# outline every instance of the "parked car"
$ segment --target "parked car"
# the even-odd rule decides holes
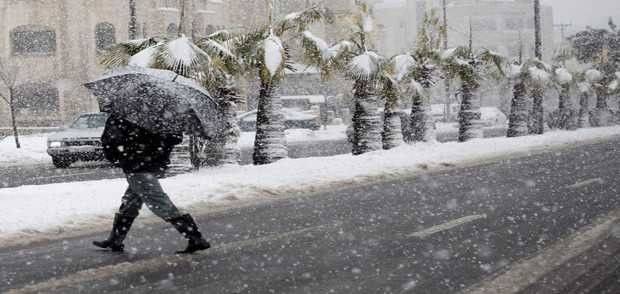
[[[320,115],[315,111],[302,111],[295,109],[287,108],[283,108],[283,112],[285,120],[284,123],[286,129],[304,129],[319,130],[321,126]],[[249,132],[256,131],[257,111],[255,110],[238,116],[240,129],[245,132]]]
[[[104,160],[103,149],[101,141],[101,136],[103,132],[108,115],[105,113],[86,113],[78,116],[72,124],[67,128],[59,132],[51,134],[48,138],[48,144],[47,152],[52,158],[53,164],[58,168],[67,168],[73,163],[79,160],[84,161],[95,161]]]

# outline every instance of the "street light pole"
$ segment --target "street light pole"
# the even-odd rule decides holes
[[[446,122],[450,120],[451,114],[451,88],[450,81],[447,77],[445,80],[445,88],[446,94],[445,92],[446,97],[444,115],[445,113],[444,119]],[[447,6],[447,0],[442,0],[443,20],[443,49],[446,50],[448,49],[448,37]]]
[[[542,60],[543,56],[542,49],[542,43],[541,20],[541,11],[540,0],[534,0],[534,11],[535,17],[534,15],[535,29],[535,56],[540,60]]]
[[[129,0],[129,10],[130,14],[129,27],[128,33],[129,31],[129,39],[133,40],[138,38],[137,37],[137,19],[136,4],[136,0]]]

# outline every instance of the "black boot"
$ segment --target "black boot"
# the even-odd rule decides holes
[[[131,217],[118,213],[116,213],[114,220],[113,227],[108,238],[103,241],[94,241],[92,245],[105,249],[110,249],[114,252],[123,252],[124,248],[123,242],[133,223],[136,217],[135,216]]]
[[[205,250],[210,248],[211,246],[203,237],[191,215],[187,214],[176,218],[168,220],[184,237],[188,239],[188,245],[186,249],[182,251],[177,251],[176,254],[191,254],[200,251]]]

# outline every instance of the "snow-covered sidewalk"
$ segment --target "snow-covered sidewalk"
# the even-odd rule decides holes
[[[506,138],[481,139],[466,143],[444,143],[408,145],[389,151],[380,151],[359,156],[343,155],[325,158],[288,159],[267,166],[231,166],[207,170],[166,179],[161,182],[165,189],[179,206],[187,208],[197,205],[245,201],[272,193],[286,195],[287,192],[327,186],[348,181],[362,181],[368,176],[386,175],[417,171],[421,166],[436,167],[443,163],[456,164],[481,160],[491,157],[504,156],[512,154],[620,136],[620,126],[606,128],[584,129],[572,132],[558,131],[543,135],[512,139]],[[31,233],[61,229],[67,229],[86,224],[95,224],[105,218],[106,225],[120,202],[120,198],[127,185],[122,179],[86,182],[82,182],[0,189],[0,239],[16,233]]]

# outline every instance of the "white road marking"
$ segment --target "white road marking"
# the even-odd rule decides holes
[[[413,237],[423,239],[428,237],[434,234],[444,231],[449,230],[480,219],[487,219],[486,213],[481,215],[473,215],[453,220],[449,222],[426,229],[422,231],[416,232],[406,236],[410,238]]]
[[[613,228],[615,228],[620,220],[620,210],[617,210],[594,221],[594,225],[584,228],[577,233],[555,244],[540,251],[537,256],[522,260],[510,265],[507,271],[498,276],[490,276],[479,283],[468,288],[460,292],[462,294],[494,294],[499,293],[506,294],[521,293],[531,285],[537,282],[549,273],[592,248],[601,242],[601,238],[605,238]]]
[[[584,187],[595,184],[603,184],[606,182],[601,178],[593,178],[595,179],[591,179],[583,181],[578,182],[572,185],[567,186],[566,188],[573,189],[583,188]]]

